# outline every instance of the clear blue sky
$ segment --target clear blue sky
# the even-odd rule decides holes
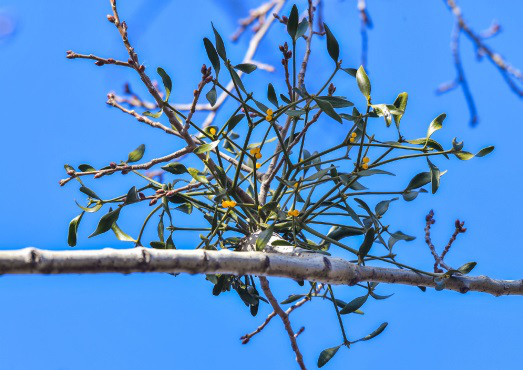
[[[138,88],[138,79],[128,71],[117,67],[95,67],[91,62],[66,60],[65,50],[124,59],[125,53],[115,29],[104,19],[109,10],[109,1],[70,1],[2,0],[0,11],[16,21],[16,30],[9,39],[0,39],[2,124],[0,167],[3,173],[0,189],[2,200],[0,249],[32,247],[67,250],[67,224],[78,212],[73,199],[84,199],[74,183],[60,189],[57,181],[64,177],[63,163],[101,165],[121,159],[142,142],[148,144],[146,159],[172,152],[172,140],[105,106],[106,92],[119,91],[127,80]],[[0,369],[293,369],[294,357],[280,322],[276,321],[244,347],[238,338],[257,327],[271,310],[264,304],[255,319],[235,294],[211,295],[212,286],[200,276],[136,275],[33,276],[7,276],[0,278]],[[441,1],[370,1],[374,29],[370,31],[369,74],[373,83],[374,101],[391,102],[400,91],[409,92],[409,106],[402,123],[406,136],[422,138],[431,119],[443,111],[448,114],[445,128],[436,135],[448,147],[453,136],[460,136],[472,153],[488,144],[497,146],[493,155],[468,162],[438,160],[439,168],[448,170],[436,195],[423,195],[414,202],[393,205],[387,216],[392,226],[419,237],[416,241],[397,247],[403,261],[430,269],[432,259],[423,242],[424,215],[432,208],[436,211],[435,241],[440,248],[450,236],[455,218],[465,219],[469,232],[459,238],[447,260],[455,267],[472,260],[479,263],[474,273],[509,279],[522,277],[523,252],[519,227],[521,165],[518,138],[523,132],[521,113],[523,102],[510,92],[497,71],[487,61],[477,62],[468,40],[462,40],[464,62],[482,119],[477,129],[468,127],[468,111],[460,91],[437,98],[432,91],[441,83],[455,77],[449,49],[449,34],[454,21]],[[382,285],[381,294],[396,293],[391,299],[367,303],[364,317],[351,315],[345,319],[350,338],[363,337],[384,321],[390,322],[386,332],[376,339],[340,351],[327,368],[388,369],[455,367],[465,369],[520,369],[523,301],[520,297],[496,298],[476,293],[422,292],[415,288]],[[130,37],[150,71],[161,65],[171,74],[175,85],[173,96],[186,103],[199,78],[199,66],[207,61],[201,39],[211,34],[211,19],[225,37],[235,30],[234,20],[245,15],[253,1],[222,1],[189,1],[121,1],[121,14],[130,26]],[[523,52],[520,46],[522,2],[514,1],[497,2],[461,0],[464,13],[476,30],[487,28],[493,18],[499,20],[505,32],[489,42],[517,66],[523,67]],[[306,305],[291,316],[295,327],[307,326],[298,341],[312,369],[321,350],[342,342],[336,320],[328,301]],[[341,54],[347,65],[358,66],[360,51],[359,22],[354,1],[329,0],[324,15],[341,44]],[[97,220],[92,216],[83,223],[78,248],[129,247],[109,235],[87,240]],[[276,65],[279,57],[273,52],[285,35],[280,28],[266,39],[255,59]],[[113,176],[92,186],[108,196],[128,189],[129,179]],[[310,73],[325,76],[332,67],[322,41],[318,43]],[[336,80],[352,101],[363,104],[350,78]],[[297,289],[295,284],[274,280],[280,299]],[[230,55],[240,59],[247,38],[235,45],[228,44]],[[426,168],[422,162],[401,170],[409,177]],[[350,288],[339,288],[339,297],[349,301],[356,294]],[[131,230],[139,223],[127,220],[121,224]],[[250,84],[270,78],[264,71]],[[176,243],[183,249],[192,245],[188,239]]]

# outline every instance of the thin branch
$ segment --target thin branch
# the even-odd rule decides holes
[[[87,55],[81,54],[76,53],[70,50],[65,53],[67,53],[66,57],[69,59],[86,59],[95,60],[95,64],[98,66],[102,66],[107,64],[111,64],[121,66],[130,67],[128,68],[133,68],[132,65],[127,62],[116,60],[112,58],[103,58],[96,56],[92,54]]]
[[[291,346],[296,355],[296,360],[301,369],[306,369],[302,355],[297,344],[295,333],[293,330],[287,313],[283,311],[273,294],[269,287],[269,283],[266,277],[259,276],[261,286],[266,296],[274,310],[280,317],[283,322],[288,335],[291,342]]]
[[[0,251],[0,274],[25,274],[112,273],[154,272],[185,273],[249,275],[281,277],[299,280],[314,281],[337,285],[354,285],[360,282],[376,282],[417,286],[434,287],[438,285],[432,276],[419,274],[410,270],[367,266],[359,266],[343,259],[306,253],[298,254],[287,254],[256,252],[243,252],[192,250],[164,250],[137,248],[118,250],[109,248],[98,250],[54,251],[26,248],[19,250],[8,250]],[[472,277],[455,275],[445,280],[443,288],[464,293],[471,291],[488,293],[495,296],[510,295],[523,295],[523,280],[495,280],[485,276]]]

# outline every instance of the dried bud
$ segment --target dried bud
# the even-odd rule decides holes
[[[122,170],[121,173],[123,175],[125,175],[129,173],[129,170]]]
[[[73,170],[67,170],[67,174],[70,176],[74,176],[75,175],[75,171]]]
[[[107,64],[108,63],[112,64],[115,63],[115,59],[112,58],[108,58],[107,60]]]
[[[196,90],[193,90],[193,95],[196,96],[198,95],[198,90],[194,89]]]
[[[117,164],[114,162],[110,162],[110,164],[109,164],[112,169],[113,167],[113,169],[117,167]]]
[[[210,75],[206,77],[204,81],[206,83],[208,83],[212,81],[213,79],[214,78]]]
[[[125,21],[124,20],[121,24],[122,29],[125,31],[127,31],[127,25]]]
[[[149,205],[151,206],[156,204],[158,200],[158,198],[154,198],[150,201]]]
[[[281,44],[279,47],[279,50],[282,52],[284,52],[284,48]]]
[[[94,175],[94,178],[99,178],[103,176],[103,173],[102,172],[98,172],[98,173]]]
[[[285,56],[287,60],[288,59],[291,59],[292,57],[292,51],[287,51]]]
[[[287,16],[283,16],[281,17],[282,23],[287,24],[288,20],[288,17]]]
[[[203,64],[201,69],[201,73],[204,74],[206,74],[207,70],[207,68],[205,64]]]
[[[164,194],[165,192],[165,190],[163,189],[158,189],[156,192],[156,194]]]
[[[96,61],[94,64],[98,66],[103,66],[105,63],[101,61]]]
[[[112,23],[115,23],[116,20],[114,16],[109,14],[107,16],[107,20]]]
[[[71,59],[75,56],[74,55],[73,51],[69,50],[66,53],[66,58]]]
[[[140,65],[139,70],[140,72],[144,72],[145,70],[145,66],[144,65]]]
[[[128,64],[132,66],[133,64],[134,66],[134,61],[130,58],[128,60]]]
[[[141,192],[138,193],[138,194],[141,200],[142,198],[142,200],[145,199],[145,195]]]
[[[328,91],[329,95],[335,94],[333,93],[336,91],[336,87],[331,83],[329,86]]]

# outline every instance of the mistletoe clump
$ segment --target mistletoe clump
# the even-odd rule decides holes
[[[281,46],[283,75],[261,89],[249,87],[249,76],[243,81],[240,76],[257,73],[257,65],[250,63],[234,64],[228,57],[224,41],[213,25],[214,43],[206,37],[203,42],[212,67],[202,66],[200,81],[187,108],[171,103],[172,79],[163,68],[156,69],[163,83],[163,91],[150,79],[128,39],[127,25],[119,19],[116,2],[112,0],[113,14],[107,17],[118,29],[129,55],[129,61],[118,61],[68,52],[68,57],[96,59],[96,65],[116,64],[135,70],[153,98],[153,103],[141,102],[142,111],[127,109],[138,97],[126,88],[132,99],[123,100],[112,93],[108,95],[108,103],[144,123],[177,138],[181,146],[172,153],[143,163],[146,145],[141,145],[120,162],[111,162],[99,170],[88,164],[65,166],[69,177],[61,181],[61,186],[75,178],[80,184],[80,191],[87,195],[87,204],[79,206],[82,212],[70,222],[68,240],[70,246],[76,246],[80,223],[85,214],[104,213],[89,238],[112,231],[119,240],[159,249],[176,249],[176,239],[182,233],[194,233],[194,249],[244,251],[248,250],[331,255],[343,250],[353,255],[353,263],[363,265],[378,261],[437,278],[442,283],[453,274],[469,273],[471,264],[455,270],[429,272],[398,262],[394,247],[398,241],[410,241],[415,238],[400,231],[393,232],[384,217],[393,201],[412,201],[428,187],[433,194],[438,190],[443,172],[434,164],[437,157],[468,159],[489,154],[494,147],[484,148],[474,155],[463,150],[463,144],[453,140],[447,149],[432,137],[443,125],[446,115],[442,114],[429,123],[426,137],[407,139],[401,133],[400,124],[406,112],[408,95],[402,91],[392,103],[375,103],[372,98],[370,80],[363,67],[349,68],[342,63],[338,41],[325,23],[326,50],[333,61],[330,76],[313,92],[305,87],[305,75],[314,31],[312,25],[313,10],[309,10],[309,18],[300,19],[295,5],[289,16],[280,20],[286,27],[290,39]],[[348,303],[336,298],[332,286],[309,281],[306,292],[292,295],[280,304],[295,303],[291,310],[316,297],[331,301],[339,321],[343,340],[341,345],[322,351],[317,366],[324,366],[341,347],[373,338],[385,329],[386,323],[364,338],[349,340],[344,330],[342,315],[362,313],[361,308],[369,298],[380,300],[388,297],[376,294],[377,283],[356,284],[354,288],[362,292]],[[270,302],[285,322],[289,312],[280,312],[265,278],[259,277],[266,299],[260,295],[254,276],[236,276],[223,274],[205,277],[214,284],[213,295],[234,289],[255,317],[260,301]],[[102,198],[83,182],[89,177],[97,179],[117,173],[137,175],[137,185],[110,199]],[[397,162],[420,159],[428,166],[398,189],[387,185]],[[141,229],[124,232],[116,222],[125,216],[127,208],[146,204],[148,209]],[[329,139],[338,141],[327,149],[321,148],[322,138],[309,135],[312,125],[321,125],[325,131],[337,131]],[[335,78],[341,85],[356,84],[362,96],[346,97],[336,93]],[[214,115],[203,124],[195,121],[194,113],[208,108]],[[156,240],[144,241],[144,229],[154,221],[157,231]],[[216,113],[226,98],[235,109],[227,118]],[[296,44],[303,42],[306,50],[299,70],[297,64]],[[174,212],[180,212],[191,222],[191,228],[178,225]],[[200,165],[192,168],[183,163],[188,156],[198,157]],[[302,361],[293,332],[291,343],[301,366]],[[197,104],[204,93],[209,105]],[[367,199],[383,198],[372,207]],[[285,92],[279,94],[275,86],[284,86]],[[362,101],[359,110],[352,101]],[[392,134],[395,140],[381,138]],[[253,334],[243,337],[245,344]],[[367,188],[367,179],[375,188]]]

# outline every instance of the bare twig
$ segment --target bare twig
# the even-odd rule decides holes
[[[301,369],[306,369],[303,358],[296,341],[295,333],[293,330],[287,313],[282,310],[272,292],[270,289],[268,279],[260,275],[259,279],[260,279],[261,286],[266,296],[274,310],[282,320],[290,340],[292,348],[296,355],[296,360]]]

